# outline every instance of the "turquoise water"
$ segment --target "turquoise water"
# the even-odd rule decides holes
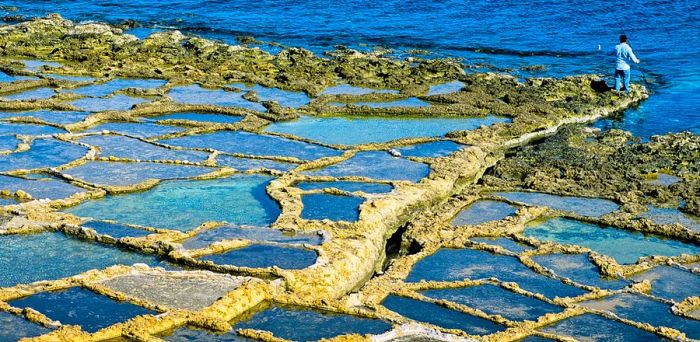
[[[17,307],[30,307],[42,313],[53,320],[59,321],[65,325],[80,325],[84,331],[95,332],[109,326],[132,318],[136,316],[147,314],[156,314],[156,312],[143,308],[127,302],[118,302],[109,298],[79,287],[74,287],[69,289],[55,292],[42,292],[21,299],[10,301],[10,305]]]
[[[33,337],[50,332],[50,330],[39,325],[32,323],[25,319],[3,311],[0,311],[0,340],[5,341],[15,341],[25,337]]]
[[[75,275],[93,269],[99,269],[118,264],[131,265],[135,263],[143,263],[153,266],[162,265],[156,257],[118,249],[99,244],[71,238],[59,233],[41,233],[29,235],[0,235],[0,267],[3,271],[0,275],[0,287],[5,287],[42,280],[52,280]]]
[[[414,182],[418,182],[423,178],[428,176],[431,168],[426,164],[415,162],[400,158],[393,157],[388,153],[381,151],[366,151],[359,152],[349,159],[333,165],[328,166],[324,168],[303,172],[309,175],[318,176],[328,176],[337,177],[356,176],[388,181],[395,180],[402,180]]]
[[[251,245],[241,248],[232,250],[222,253],[203,256],[199,258],[200,260],[211,261],[216,264],[221,265],[227,265],[240,267],[263,268],[277,266],[283,269],[302,269],[312,265],[315,263],[317,256],[316,252],[305,249],[284,247],[269,245]]]
[[[272,88],[266,87],[256,84],[252,86],[240,83],[235,83],[231,85],[246,91],[253,91],[257,94],[260,101],[276,101],[283,107],[299,108],[300,107],[306,105],[310,102],[310,98],[306,94],[302,92],[288,91],[276,88]]]
[[[30,100],[47,99],[57,94],[52,88],[37,88],[35,89],[29,90],[9,95],[4,95],[3,97],[8,100],[20,101],[21,100]]]
[[[461,149],[461,148],[465,146],[451,141],[438,141],[434,142],[430,142],[402,147],[397,149],[403,157],[417,157],[434,158],[447,156]]]
[[[538,317],[550,313],[563,311],[563,308],[540,300],[515,293],[495,285],[488,285],[475,286],[453,289],[441,289],[424,291],[421,293],[431,298],[446,300],[481,310],[488,314],[495,315],[500,315],[510,320],[516,321],[529,320],[536,321]]]
[[[692,296],[700,296],[700,275],[673,267],[667,266],[658,266],[650,270],[633,276],[631,280],[638,281],[649,280],[652,285],[651,294],[664,298],[680,302],[686,298]]]
[[[103,97],[112,94],[117,91],[128,88],[139,88],[146,89],[159,88],[168,82],[164,80],[150,79],[114,79],[107,82],[100,84],[89,85],[70,90],[70,91],[80,95],[95,97]]]
[[[230,153],[238,153],[246,155],[267,156],[285,156],[298,158],[304,160],[319,159],[317,158],[340,155],[340,151],[321,146],[269,135],[261,135],[247,132],[237,131],[226,131],[197,135],[193,135],[164,140],[160,141],[165,144],[191,148],[208,148]]]
[[[99,147],[101,156],[108,157],[113,156],[119,158],[125,158],[135,160],[162,160],[173,161],[177,160],[195,162],[202,162],[208,158],[209,153],[198,151],[178,150],[174,150],[147,143],[137,139],[122,136],[108,135],[95,135],[80,139],[80,142],[90,145]]]
[[[15,192],[18,190],[22,190],[30,194],[35,199],[43,199],[47,198],[52,199],[57,199],[69,197],[77,193],[84,192],[85,190],[81,188],[65,182],[57,180],[58,179],[48,177],[40,179],[28,179],[24,178],[0,175],[0,190],[8,190],[11,192]]]
[[[209,173],[217,169],[206,167],[144,162],[111,162],[91,161],[79,166],[62,171],[62,173],[87,182],[92,184],[121,186],[138,184],[149,179],[173,179],[193,177]]]
[[[471,225],[478,225],[489,222],[501,220],[509,216],[515,215],[517,209],[518,208],[507,203],[497,201],[485,200],[480,200],[473,203],[463,209],[453,218],[452,223],[453,226]]]
[[[377,89],[362,87],[354,86],[346,84],[339,84],[339,85],[328,87],[322,91],[319,95],[365,95],[374,93],[383,94],[399,94],[399,91],[391,89]]]
[[[202,113],[190,112],[188,113],[180,113],[168,114],[149,118],[157,121],[168,120],[186,120],[202,122],[219,123],[225,123],[232,124],[241,121],[243,117],[241,116],[226,115],[222,114]]]
[[[663,208],[650,205],[648,207],[648,211],[642,214],[641,216],[649,219],[657,224],[674,224],[678,223],[692,231],[696,232],[700,232],[700,218],[680,211],[676,208]]]
[[[434,254],[419,261],[409,274],[406,281],[411,282],[417,282],[421,280],[448,281],[460,281],[466,279],[478,279],[495,277],[502,281],[515,282],[522,288],[528,291],[540,293],[550,298],[558,297],[569,297],[581,295],[584,291],[574,287],[566,285],[557,280],[536,273],[525,266],[515,257],[494,254],[484,251],[469,249],[448,249],[442,248]]]
[[[321,220],[328,219],[334,221],[346,221],[353,222],[358,220],[360,211],[359,207],[364,202],[363,198],[351,196],[343,196],[327,194],[308,194],[302,196],[303,207],[301,215],[301,218],[309,220]]]
[[[224,221],[234,224],[258,225],[263,226],[271,224],[280,213],[279,206],[265,193],[265,188],[272,178],[268,176],[252,175],[237,175],[228,178],[196,181],[171,181],[165,182],[146,192],[118,195],[87,202],[66,210],[71,213],[80,216],[103,220],[112,220],[124,223],[186,231],[196,227],[207,221]]]
[[[509,119],[492,116],[481,118],[401,118],[379,117],[354,117],[350,116],[336,117],[321,117],[303,116],[295,121],[275,122],[267,127],[265,131],[289,134],[314,140],[322,143],[331,144],[353,145],[371,143],[381,143],[403,138],[424,137],[440,137],[451,131],[462,130],[472,130],[482,125],[490,125],[496,122],[507,122]]]
[[[485,319],[443,307],[435,304],[398,296],[391,295],[386,298],[382,304],[388,309],[398,313],[405,317],[415,320],[432,324],[449,329],[459,329],[473,335],[486,335],[505,330],[505,327],[497,324]]]
[[[700,253],[700,247],[695,245],[670,239],[666,239],[653,235],[646,235],[642,233],[608,227],[603,227],[570,219],[554,218],[541,223],[536,223],[527,227],[524,232],[525,236],[532,237],[542,241],[551,241],[562,244],[574,244],[589,248],[593,251],[613,257],[618,263],[625,264],[635,263],[640,257],[653,255],[672,256],[683,254],[695,254]]]
[[[107,123],[95,126],[85,131],[86,132],[97,132],[108,131],[127,135],[139,138],[151,138],[167,134],[179,132],[183,131],[184,129],[179,127],[159,125],[150,123],[126,123],[117,122],[113,123]]]
[[[81,110],[93,112],[110,111],[127,111],[137,104],[148,102],[147,100],[119,94],[120,95],[115,95],[105,98],[97,98],[87,97],[68,102],[72,105],[80,109]]]
[[[30,146],[30,150],[23,152],[19,152],[0,156],[0,171],[4,171],[20,169],[34,169],[60,166],[82,157],[87,153],[87,148],[81,146],[52,139],[35,139]]]
[[[154,233],[149,231],[148,231],[131,227],[126,225],[120,224],[101,221],[89,221],[81,225],[82,227],[91,229],[95,230],[98,234],[107,235],[117,239],[125,237],[143,237]]]
[[[392,191],[393,187],[390,184],[345,181],[336,181],[334,182],[302,182],[295,185],[298,188],[305,191],[329,188],[334,188],[348,192],[352,192],[361,191],[368,194],[381,193],[386,193]]]
[[[573,338],[578,340],[589,341],[661,341],[662,339],[653,334],[626,324],[610,320],[594,314],[585,314],[558,322],[543,328],[542,331],[556,334]]]
[[[51,123],[62,125],[78,122],[83,120],[92,113],[88,112],[70,111],[37,110],[36,111],[14,112],[1,112],[0,117],[4,118],[19,117],[33,117]]]
[[[258,103],[245,100],[242,96],[244,92],[238,92],[226,91],[222,89],[205,89],[198,85],[173,87],[167,94],[174,101],[180,103],[224,106],[227,107],[238,107],[252,110],[262,112],[266,111],[265,107]]]
[[[560,196],[543,193],[533,192],[499,192],[495,194],[508,200],[523,203],[534,206],[547,206],[553,209],[572,212],[578,215],[585,216],[598,217],[616,210],[620,207],[613,202],[608,200],[597,198],[591,198],[564,196]]]
[[[239,239],[249,240],[259,242],[269,242],[319,245],[323,238],[317,234],[293,233],[265,227],[250,227],[232,226],[230,225],[204,231],[182,242],[183,247],[187,249],[194,249],[203,248],[215,242],[224,240]]]
[[[508,238],[498,237],[499,238],[483,237],[477,237],[473,238],[470,238],[471,241],[479,243],[484,243],[490,245],[499,246],[511,252],[519,254],[526,250],[533,249],[531,247]]]
[[[669,305],[663,303],[644,296],[628,293],[621,293],[599,300],[583,302],[583,306],[609,311],[622,318],[649,324],[656,327],[661,327],[661,326],[673,328],[685,333],[687,337],[694,339],[700,338],[700,321],[681,317],[673,314]]]
[[[240,171],[247,171],[265,168],[268,169],[284,172],[288,171],[298,166],[297,164],[287,163],[263,159],[241,158],[225,155],[219,155],[216,160],[218,166],[225,166],[233,168]]]
[[[613,279],[603,278],[599,272],[598,267],[590,261],[587,254],[550,254],[546,255],[537,255],[532,257],[533,261],[550,270],[556,275],[568,278],[580,284],[598,287],[605,289],[619,289],[628,285],[628,282],[618,279]]]

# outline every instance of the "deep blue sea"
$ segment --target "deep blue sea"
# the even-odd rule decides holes
[[[411,49],[430,50],[431,56],[463,58],[466,63],[490,63],[499,68],[514,68],[517,76],[561,76],[580,73],[595,73],[611,75],[613,66],[612,59],[598,52],[598,43],[607,50],[616,44],[619,34],[625,32],[642,63],[633,73],[633,81],[645,83],[655,94],[638,108],[627,111],[622,118],[596,123],[600,127],[620,127],[646,139],[649,135],[689,130],[700,134],[700,0],[659,1],[649,0],[630,1],[538,0],[465,1],[357,0],[333,1],[311,0],[205,1],[183,0],[158,1],[150,0],[101,0],[26,0],[0,2],[4,6],[16,6],[18,11],[0,10],[0,15],[19,14],[29,17],[55,13],[76,21],[102,21],[117,23],[127,19],[135,20],[145,27],[133,33],[143,33],[153,29],[177,28],[186,33],[233,42],[238,35],[251,35],[261,40],[278,42],[288,46],[305,47],[320,54],[338,45],[367,49],[378,46],[394,49],[398,54]],[[533,64],[547,65],[547,71],[532,73],[520,72],[517,68]]]

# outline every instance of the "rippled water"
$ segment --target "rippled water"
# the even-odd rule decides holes
[[[574,73],[591,73],[612,74],[612,60],[598,53],[597,46],[611,47],[623,31],[629,36],[643,67],[655,95],[637,109],[629,110],[621,120],[604,122],[601,127],[615,126],[630,130],[641,137],[672,131],[691,130],[700,133],[700,115],[696,110],[700,102],[700,64],[695,56],[700,52],[700,3],[692,0],[661,0],[588,2],[581,0],[554,2],[539,0],[525,2],[508,0],[497,3],[481,0],[467,3],[454,0],[440,2],[425,0],[407,2],[396,0],[381,1],[355,0],[331,3],[319,0],[300,2],[289,0],[265,0],[252,2],[229,0],[177,0],[165,2],[108,0],[97,2],[85,0],[55,0],[48,7],[45,1],[16,0],[6,1],[2,5],[19,7],[17,12],[0,11],[0,15],[17,14],[32,16],[56,12],[75,20],[96,20],[117,23],[131,18],[150,28],[177,28],[189,33],[234,42],[237,35],[252,35],[262,40],[276,41],[289,46],[302,46],[319,53],[339,44],[356,47],[366,43],[369,47],[380,45],[404,51],[415,48],[429,50],[432,56],[451,56],[465,58],[467,63],[487,62],[497,66],[514,68],[517,75],[544,75],[561,76]],[[519,71],[520,66],[542,64],[548,66],[544,72]],[[636,69],[633,77],[640,83],[642,74]]]

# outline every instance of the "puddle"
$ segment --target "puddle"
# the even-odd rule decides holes
[[[56,232],[48,232],[29,235],[0,235],[0,267],[3,271],[0,275],[0,287],[5,287],[42,280],[52,280],[75,275],[91,269],[99,269],[118,264],[131,265],[135,263],[143,263],[153,266],[163,266],[156,257],[110,247],[104,245],[71,238]]]
[[[344,181],[333,181],[329,182],[300,182],[294,186],[305,191],[330,188],[334,188],[348,192],[352,192],[361,191],[368,194],[383,193],[391,192],[394,188],[389,184],[361,182]]]
[[[648,211],[642,214],[641,216],[649,219],[657,224],[673,224],[678,223],[692,231],[696,232],[700,232],[700,218],[682,212],[676,208],[662,208],[650,205],[648,207]]]
[[[28,320],[6,312],[0,311],[0,341],[16,341],[23,338],[35,337],[50,332],[50,330],[39,325],[28,321]]]
[[[545,332],[556,334],[573,338],[580,341],[660,341],[661,339],[656,335],[623,323],[610,320],[594,314],[584,314],[555,323],[552,325],[539,329]]]
[[[300,217],[307,220],[321,220],[328,219],[334,221],[343,221],[354,222],[358,220],[360,211],[359,208],[365,199],[359,197],[324,194],[310,194],[306,195],[302,195],[303,209]]]
[[[189,112],[187,113],[178,113],[163,115],[155,117],[150,117],[148,118],[156,121],[171,120],[185,120],[201,122],[217,123],[221,123],[232,124],[240,121],[244,118],[241,116],[237,116],[221,114],[203,113]]]
[[[36,110],[38,111],[12,112],[4,112],[0,113],[0,118],[28,117],[32,117],[51,123],[62,125],[69,124],[82,121],[83,120],[92,113],[88,112],[68,111]]]
[[[280,156],[293,157],[305,160],[311,160],[326,157],[339,155],[341,151],[321,146],[268,135],[261,135],[247,132],[237,131],[225,131],[198,135],[193,135],[163,140],[160,142],[170,145],[192,148],[209,148],[229,153],[236,154],[263,156]]]
[[[136,139],[122,136],[108,135],[96,135],[83,138],[79,142],[99,147],[101,151],[99,154],[104,157],[110,157],[125,158],[135,160],[150,160],[173,161],[177,160],[195,162],[200,162],[204,161],[208,158],[209,153],[199,151],[179,150],[174,150],[162,147]]]
[[[382,304],[388,309],[410,319],[427,323],[449,329],[458,329],[473,335],[486,335],[505,330],[505,327],[485,319],[446,308],[435,304],[393,295],[389,295]]]
[[[65,164],[82,157],[87,153],[87,148],[81,146],[52,139],[36,139],[32,142],[30,150],[22,152],[13,153],[8,155],[0,156],[0,171],[6,171],[20,169],[30,170],[33,169],[55,167]]]
[[[23,135],[32,136],[51,135],[61,133],[65,133],[65,131],[61,129],[49,126],[34,124],[8,123],[6,122],[0,122],[0,135]]]
[[[68,103],[82,110],[93,112],[110,111],[126,111],[131,109],[134,105],[146,102],[149,102],[144,99],[131,97],[119,94],[106,98],[96,98],[88,97],[75,100]]]
[[[470,249],[449,249],[443,248],[434,254],[423,259],[416,264],[408,276],[406,282],[417,282],[421,280],[433,281],[460,281],[466,279],[478,279],[495,277],[502,281],[515,282],[522,288],[529,291],[542,294],[550,298],[558,297],[571,297],[581,295],[586,291],[566,285],[557,280],[539,274],[531,270],[524,265],[515,257],[493,254],[485,251]]]
[[[375,102],[365,101],[348,103],[338,102],[332,102],[328,105],[335,106],[341,106],[352,105],[360,107],[365,106],[372,108],[381,108],[404,107],[425,107],[430,106],[430,103],[421,100],[415,97],[409,97],[409,98],[400,100],[380,102]]]
[[[146,139],[168,134],[184,131],[184,128],[172,126],[167,126],[148,123],[131,123],[116,122],[112,123],[106,123],[90,128],[84,132],[97,132],[108,131],[122,134],[134,137]]]
[[[317,234],[310,234],[286,232],[276,229],[264,227],[223,226],[218,228],[204,231],[184,241],[181,245],[187,249],[197,249],[206,247],[215,242],[224,240],[241,239],[259,242],[271,242],[318,245],[322,242],[322,237]]]
[[[662,238],[654,235],[646,235],[639,232],[600,226],[575,220],[562,218],[554,218],[543,222],[535,223],[527,226],[523,234],[528,237],[532,237],[542,241],[550,241],[562,244],[573,244],[589,248],[594,251],[614,258],[618,263],[625,264],[635,263],[640,257],[653,255],[668,256],[674,256],[682,254],[695,254],[700,253],[700,247],[675,240]]]
[[[680,178],[673,175],[661,173],[658,173],[656,178],[655,179],[651,179],[647,181],[648,183],[660,185],[665,186],[669,186],[676,183],[680,181]]]
[[[532,249],[531,247],[524,244],[519,243],[511,239],[502,237],[497,238],[485,237],[476,237],[469,239],[474,242],[483,243],[491,245],[499,246],[507,250],[517,254],[522,253],[523,251]]]
[[[303,172],[309,175],[320,176],[330,176],[334,177],[355,176],[366,177],[381,180],[404,180],[413,182],[417,182],[428,175],[430,171],[430,167],[426,164],[415,162],[400,158],[393,157],[388,153],[380,151],[366,151],[364,152],[359,152],[351,158],[336,164],[320,169]]]
[[[354,95],[356,96],[361,95],[365,95],[374,93],[379,94],[399,94],[399,90],[389,89],[377,89],[362,87],[354,86],[347,84],[341,84],[334,86],[328,87],[322,91],[319,95]]]
[[[680,302],[686,298],[692,296],[700,296],[700,275],[689,272],[676,268],[668,266],[658,266],[648,271],[630,277],[635,281],[649,280],[652,284],[651,294],[664,298],[673,300]]]
[[[242,158],[225,155],[219,155],[217,158],[217,165],[230,167],[240,171],[247,171],[259,169],[269,169],[284,172],[288,171],[298,166],[297,164],[287,163],[263,159]]]
[[[101,284],[116,291],[155,303],[178,309],[199,310],[209,306],[229,292],[235,290],[249,278],[236,277],[208,272],[182,272],[143,272],[129,274],[105,280]]]
[[[467,207],[463,209],[453,218],[452,223],[453,226],[471,225],[478,225],[489,222],[501,220],[509,216],[514,216],[518,208],[505,202],[486,200],[480,200],[471,204]]]
[[[617,210],[619,206],[613,202],[608,200],[597,198],[572,197],[568,196],[560,196],[543,193],[531,192],[498,192],[494,194],[511,201],[524,203],[533,206],[546,206],[554,209],[572,212],[578,215],[584,216],[597,217],[604,215]]]
[[[54,178],[47,177],[42,179],[28,179],[24,178],[0,175],[0,190],[8,190],[11,192],[15,192],[21,190],[28,193],[35,199],[58,199],[70,197],[74,194],[84,192],[85,190],[81,188],[65,182],[60,181]]]
[[[167,80],[149,79],[114,79],[105,83],[85,86],[71,90],[71,92],[81,95],[95,97],[103,97],[112,94],[117,91],[128,88],[134,88],[149,89],[158,88],[166,84]]]
[[[482,118],[413,118],[379,117],[354,117],[350,116],[336,117],[321,117],[303,116],[297,120],[271,123],[265,131],[289,134],[328,144],[338,144],[349,145],[387,142],[402,138],[425,137],[441,137],[451,131],[462,130],[472,130],[483,125],[490,125],[496,122],[505,122],[509,119],[490,116]]]
[[[95,230],[98,234],[103,235],[108,235],[114,238],[118,239],[126,237],[143,237],[154,233],[149,231],[131,227],[126,225],[101,221],[89,221],[81,225],[82,227],[89,228]]]
[[[455,289],[440,289],[423,291],[422,293],[430,298],[447,300],[473,308],[481,310],[488,314],[495,315],[500,315],[510,320],[515,321],[529,320],[536,321],[538,317],[548,313],[561,312],[563,308],[540,300],[515,293],[495,285],[486,284],[488,285],[475,286]]]
[[[60,63],[56,62],[49,61],[33,60],[22,60],[24,61],[20,61],[25,65],[25,69],[29,71],[36,72],[43,68],[44,66],[49,67],[60,67],[61,65]]]
[[[448,156],[465,146],[451,141],[434,141],[436,142],[431,142],[413,145],[403,147],[396,149],[405,157],[414,157],[435,158]]]
[[[144,162],[112,162],[90,161],[86,163],[63,171],[62,173],[87,182],[92,184],[120,186],[137,184],[145,181],[149,179],[173,179],[194,177],[209,173],[216,169],[205,167],[158,163]]]
[[[180,103],[225,106],[223,107],[237,107],[263,112],[267,110],[262,104],[245,100],[242,96],[245,92],[238,92],[226,91],[222,89],[205,89],[198,85],[185,86],[175,87],[170,90],[167,95],[174,101]]]
[[[79,287],[74,287],[69,289],[55,292],[43,292],[19,299],[10,301],[10,305],[23,308],[30,307],[42,313],[51,319],[59,321],[64,325],[80,325],[84,331],[92,333],[104,328],[130,319],[137,316],[148,314],[157,314],[155,312],[127,302],[117,302],[107,297]]]
[[[279,206],[265,193],[265,188],[272,178],[268,176],[254,175],[237,175],[227,178],[208,180],[181,180],[164,182],[149,191],[108,197],[83,203],[66,211],[80,216],[150,227],[174,229],[184,231],[194,228],[207,221],[225,221],[234,224],[265,226],[270,224],[276,219],[280,212]],[[198,208],[195,212],[190,208]]]
[[[275,266],[285,269],[302,269],[310,266],[315,263],[317,256],[316,252],[309,250],[297,248],[291,248],[268,245],[250,245],[239,249],[235,249],[222,253],[203,256],[198,259],[203,260],[207,260],[219,265],[227,265],[240,267],[261,268],[265,268]]]
[[[644,323],[648,323],[655,327],[661,327],[661,326],[673,328],[683,332],[689,337],[695,339],[700,338],[700,321],[685,318],[672,314],[670,306],[668,305],[643,296],[627,293],[621,293],[599,300],[583,302],[581,305],[587,307],[611,312],[620,317],[627,319]]]
[[[455,80],[453,81],[441,84],[430,86],[429,90],[427,94],[428,96],[435,95],[447,94],[456,92],[461,90],[465,85],[463,82]]]
[[[246,91],[254,91],[256,92],[260,101],[276,101],[283,107],[299,108],[300,107],[309,104],[310,98],[304,92],[288,91],[276,88],[269,88],[256,84],[251,87],[241,83],[236,83],[231,85]]]
[[[42,87],[44,88],[38,88],[9,95],[3,95],[2,97],[7,100],[17,101],[32,100],[46,99],[50,98],[57,93],[51,88]]]
[[[568,278],[580,284],[598,287],[604,289],[619,289],[628,285],[628,282],[618,279],[609,279],[603,278],[599,272],[598,267],[591,262],[587,254],[550,254],[548,255],[541,255],[533,256],[532,260],[544,267],[554,272],[556,275]]]

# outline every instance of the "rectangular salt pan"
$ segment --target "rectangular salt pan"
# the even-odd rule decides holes
[[[533,206],[547,206],[553,209],[572,212],[578,215],[585,216],[598,217],[616,210],[620,207],[613,202],[606,199],[577,197],[550,195],[552,194],[532,192],[497,192],[496,195],[511,201],[520,202]]]

